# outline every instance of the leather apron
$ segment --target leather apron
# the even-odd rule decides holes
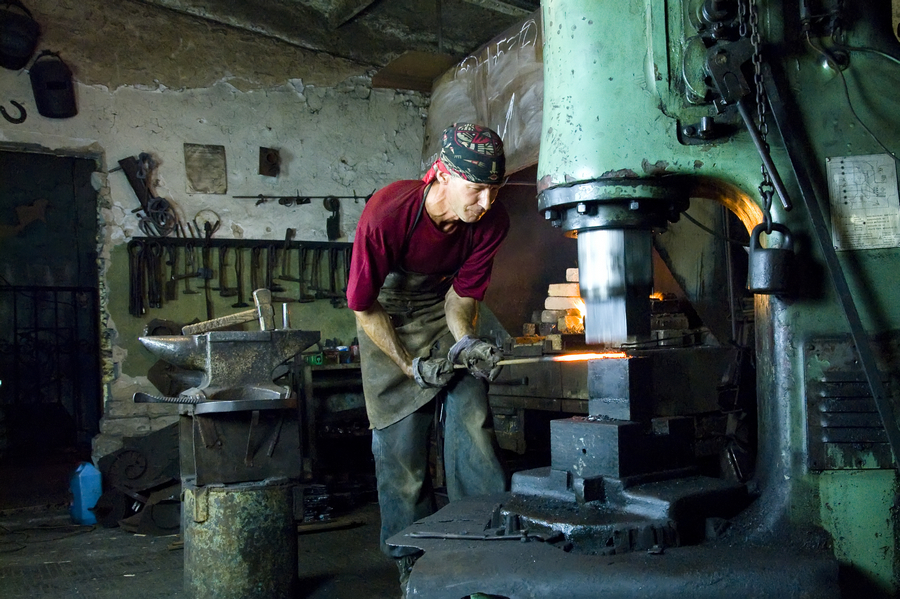
[[[446,292],[450,289],[456,272],[445,274],[425,274],[406,271],[399,266],[386,277],[377,299],[391,318],[391,322],[401,341],[412,355],[424,358],[431,356],[432,350],[444,358],[455,341],[447,326],[444,305]],[[440,392],[441,388],[422,388],[404,373],[396,363],[376,346],[361,327],[357,325],[361,359],[361,370],[367,413],[371,428],[381,429],[397,422],[426,404]],[[405,254],[412,233],[422,216],[429,185],[425,188],[417,216],[406,237],[401,255]]]

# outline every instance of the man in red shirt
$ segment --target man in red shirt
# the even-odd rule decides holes
[[[381,539],[383,551],[398,560],[403,588],[417,554],[414,549],[386,546],[385,540],[434,510],[428,472],[428,432],[436,413],[443,413],[445,478],[449,499],[505,491],[507,478],[496,456],[492,419],[487,400],[487,382],[498,373],[499,348],[475,336],[476,313],[489,283],[494,256],[509,230],[509,217],[502,205],[493,205],[506,173],[502,139],[493,131],[477,124],[459,123],[443,131],[440,156],[422,180],[398,181],[375,193],[364,208],[356,233],[347,293],[348,303],[357,318],[367,413],[373,430],[373,448],[382,521]],[[454,369],[454,364],[466,365],[466,369]]]

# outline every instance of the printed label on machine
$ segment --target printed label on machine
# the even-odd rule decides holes
[[[889,154],[870,155],[827,158],[826,162],[831,209],[833,246],[837,250],[849,250],[900,247],[900,196],[898,190],[896,167],[893,159]]]

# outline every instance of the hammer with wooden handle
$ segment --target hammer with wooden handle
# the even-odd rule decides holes
[[[187,335],[201,334],[228,326],[251,321],[258,318],[262,331],[275,330],[271,291],[267,289],[259,289],[253,292],[255,308],[183,327],[182,334]]]

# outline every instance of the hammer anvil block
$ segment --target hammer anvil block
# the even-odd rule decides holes
[[[689,417],[675,417],[654,419],[649,429],[644,423],[620,420],[574,417],[551,421],[551,467],[556,470],[571,472],[575,477],[586,479],[597,477],[606,477],[616,479],[689,467],[693,462],[694,421]]]
[[[650,416],[650,390],[652,378],[651,358],[631,356],[621,359],[592,360],[588,362],[588,378],[589,414],[593,416],[630,421],[646,421]]]
[[[203,382],[198,386],[183,392],[182,396],[203,396],[206,400],[220,401],[283,399],[289,395],[290,389],[272,384],[272,374],[275,367],[319,341],[320,332],[289,329],[262,331],[212,331],[197,335],[140,337],[139,341],[152,353],[160,359],[185,369],[204,372]]]

